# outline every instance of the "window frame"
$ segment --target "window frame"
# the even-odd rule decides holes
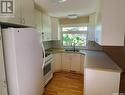
[[[87,30],[87,31],[78,31],[80,32],[76,31],[62,31],[62,28],[65,27],[75,27],[79,26],[77,27],[83,26],[81,27],[87,26],[88,27],[88,24],[73,24],[75,25],[71,24],[73,25],[69,24],[71,25],[61,25],[61,43],[62,47],[68,49],[72,48],[72,46],[63,46],[63,34],[86,34],[87,35],[86,40],[87,43],[88,39],[88,28]],[[85,46],[76,46],[76,49],[85,49],[87,47]]]

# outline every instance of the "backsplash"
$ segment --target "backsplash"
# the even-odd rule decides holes
[[[47,41],[43,42],[44,46],[46,50],[52,48],[63,48],[63,47],[60,40],[54,40],[52,41]],[[89,41],[86,46],[86,47],[82,49],[93,50],[103,50],[102,47],[95,42],[93,41]]]
[[[86,48],[84,49],[93,50],[103,50],[102,47],[103,46],[101,46],[94,41],[88,41],[86,45]]]
[[[52,48],[62,48],[62,45],[60,40],[56,40],[52,41]]]
[[[44,41],[43,43],[46,50],[50,48],[52,48],[52,41]]]
[[[61,48],[62,47],[61,44],[60,40],[54,40],[52,41],[44,41],[43,43],[46,50],[52,48]]]

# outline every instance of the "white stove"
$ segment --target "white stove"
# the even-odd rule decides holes
[[[53,55],[51,53],[47,52],[45,54],[45,62],[43,70],[44,78],[44,86],[47,85],[48,82],[52,79],[53,75],[52,65],[53,63]]]

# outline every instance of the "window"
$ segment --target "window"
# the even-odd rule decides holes
[[[87,31],[87,26],[85,27],[63,27],[62,30],[63,32],[70,31]]]
[[[67,27],[62,27],[62,32],[63,46],[73,46],[74,45],[79,47],[80,46],[86,46],[87,38],[87,33],[88,27],[86,26],[81,26],[71,27],[65,26]]]

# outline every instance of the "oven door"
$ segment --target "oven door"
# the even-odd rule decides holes
[[[44,86],[48,84],[47,83],[51,80],[53,76],[52,67],[53,59],[48,60],[50,61],[45,62],[44,69],[43,68],[44,80]]]

